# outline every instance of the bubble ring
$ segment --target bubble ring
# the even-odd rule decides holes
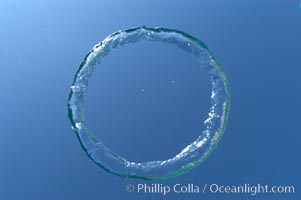
[[[196,38],[181,31],[162,28],[150,28],[142,26],[116,32],[108,36],[101,42],[93,47],[93,48],[86,56],[76,72],[69,96],[68,103],[68,115],[73,127],[82,147],[90,158],[99,166],[108,172],[123,178],[135,178],[149,180],[162,180],[180,175],[197,166],[209,156],[216,146],[224,132],[227,122],[230,105],[230,92],[228,82],[225,74],[212,53],[204,43]],[[211,106],[207,118],[204,122],[204,129],[198,138],[186,147],[174,157],[163,161],[152,161],[141,163],[131,162],[113,152],[100,142],[92,132],[84,124],[84,104],[83,102],[89,80],[96,65],[100,63],[104,57],[108,55],[111,50],[129,43],[135,43],[143,39],[150,41],[158,41],[175,45],[180,48],[191,53],[197,57],[202,68],[208,72],[211,78],[212,89],[211,92]]]

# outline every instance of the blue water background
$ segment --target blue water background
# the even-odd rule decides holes
[[[202,165],[179,177],[162,182],[166,185],[193,183],[197,185],[216,183],[222,185],[261,184],[276,185],[295,185],[295,195],[257,195],[253,199],[300,199],[300,116],[301,88],[300,84],[301,64],[301,12],[298,1],[289,0],[245,1],[241,0],[163,1],[115,1],[32,1],[5,0],[0,2],[0,103],[1,107],[0,118],[1,135],[0,146],[0,200],[27,200],[133,199],[250,199],[249,195],[188,194],[184,195],[171,194],[167,196],[146,194],[128,193],[124,190],[127,184],[145,183],[138,180],[123,180],[102,170],[86,157],[71,129],[67,114],[67,98],[74,74],[83,58],[92,46],[114,31],[130,27],[145,25],[150,27],[157,26],[182,30],[206,42],[228,75],[232,97],[230,116],[226,131],[216,150]],[[95,71],[90,90],[96,92],[87,97],[87,111],[90,115],[89,123],[102,134],[109,146],[124,156],[139,160],[165,158],[175,153],[196,137],[200,122],[196,115],[208,107],[208,82],[199,69],[194,67],[187,54],[181,54],[179,50],[166,47],[166,51],[159,45],[141,44],[118,50],[106,60],[109,67]],[[156,94],[164,96],[163,105]],[[141,52],[138,57],[129,52]],[[159,65],[168,66],[160,71]],[[147,107],[151,102],[155,102],[153,106]],[[198,74],[205,79],[198,79]],[[98,94],[98,87],[103,92]],[[102,94],[107,94],[102,101]],[[98,106],[93,113],[93,106]],[[193,85],[197,88],[189,90]]]

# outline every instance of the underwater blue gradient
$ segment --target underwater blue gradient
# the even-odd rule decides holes
[[[125,191],[125,185],[143,183],[145,181],[121,179],[106,172],[90,161],[82,150],[70,126],[67,114],[67,101],[71,83],[78,66],[91,47],[116,30],[143,25],[150,27],[158,26],[182,30],[202,40],[208,45],[227,74],[231,91],[231,107],[228,124],[224,135],[214,152],[203,164],[181,176],[161,182],[167,185],[192,183],[200,185],[213,183],[229,185],[249,184],[294,185],[296,192],[292,195],[222,195],[215,194],[193,195],[188,194],[184,195],[170,194],[163,199],[300,199],[300,138],[301,88],[300,84],[301,42],[301,15],[300,2],[292,0],[276,0],[258,1],[232,0],[224,1],[216,0],[162,1],[156,0],[137,1],[85,1],[81,0],[69,1],[34,1],[2,0],[0,4],[0,102],[1,106],[0,119],[1,132],[0,149],[0,199],[9,200],[42,200],[119,199],[160,199],[164,196],[156,195],[129,193]],[[174,77],[178,88],[177,92],[165,97],[167,102],[181,93],[187,98],[179,99],[175,103],[186,117],[173,110],[175,118],[160,125],[161,119],[145,116],[139,119],[139,115],[145,113],[140,100],[141,94],[133,91],[132,96],[125,98],[125,105],[130,104],[131,112],[127,118],[113,118],[119,111],[125,114],[128,110],[109,109],[109,99],[105,99],[106,114],[113,112],[111,116],[95,114],[89,123],[93,124],[98,128],[98,119],[108,120],[102,130],[115,130],[103,138],[114,149],[122,151],[124,155],[140,160],[169,157],[188,142],[193,140],[197,122],[195,109],[202,110],[208,107],[207,98],[201,98],[203,86],[199,86],[200,94],[188,89],[192,84],[209,82],[198,79],[198,69],[194,68],[192,72],[175,71],[167,78],[159,76],[159,82],[155,86],[143,81],[149,76],[154,77],[156,71],[147,71],[147,66],[135,74],[131,73],[138,69],[138,65],[127,72],[125,62],[130,63],[130,60],[114,59],[113,53],[109,62],[124,69],[121,73],[107,70],[107,76],[102,80],[97,79],[101,73],[96,71],[94,85],[89,86],[90,91],[97,91],[97,83],[115,83],[111,86],[107,85],[102,89],[117,98],[123,90],[118,87],[125,82],[118,82],[118,77],[130,81],[132,77],[143,85],[138,85],[130,82],[137,91],[144,89],[143,97],[148,97],[148,90],[165,94],[169,87],[160,88],[164,83],[171,84]],[[190,59],[185,57],[174,60],[175,51],[168,57],[159,57],[159,60],[176,65]],[[155,110],[156,116],[166,119],[173,107],[169,109]],[[101,92],[88,100],[91,105],[99,105]],[[137,132],[123,134],[117,139],[118,131],[131,130],[133,122]],[[136,58],[138,63],[150,58],[142,54]],[[114,100],[111,104],[127,109]],[[143,119],[149,119],[148,124],[143,124]],[[163,50],[159,52],[165,55],[169,55]],[[160,124],[150,130],[153,124]],[[144,46],[136,46],[141,51]],[[123,58],[121,53],[115,58]],[[148,65],[153,66],[157,62],[153,62]],[[140,79],[137,74],[144,75]],[[140,129],[145,131],[139,135]],[[180,85],[186,80],[186,85]],[[140,108],[135,110],[135,104]]]

